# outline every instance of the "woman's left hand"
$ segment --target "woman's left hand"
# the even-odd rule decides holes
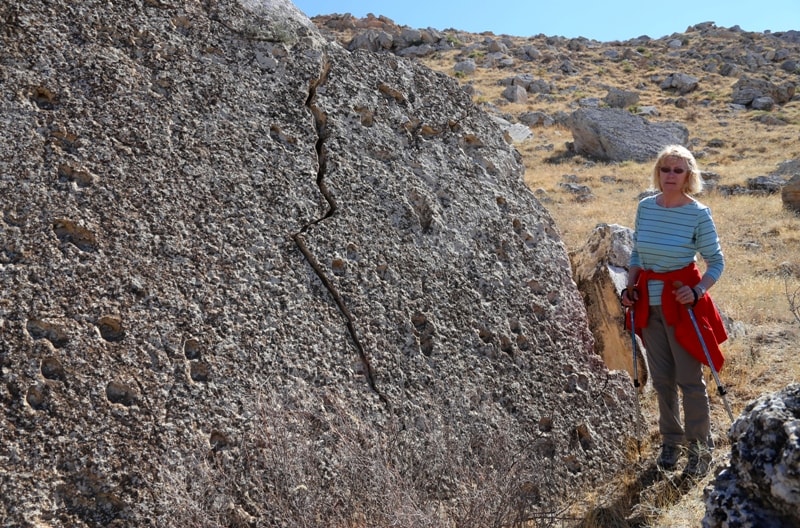
[[[695,295],[691,287],[683,285],[673,290],[675,297],[677,302],[683,305],[690,305],[694,304],[695,300]]]

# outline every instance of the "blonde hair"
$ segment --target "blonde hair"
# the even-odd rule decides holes
[[[703,184],[696,159],[688,149],[680,145],[668,145],[660,151],[654,166],[652,177],[652,184],[655,189],[662,191],[660,183],[660,169],[665,158],[677,158],[685,161],[688,168],[688,172],[683,192],[690,196],[701,192],[703,188]]]

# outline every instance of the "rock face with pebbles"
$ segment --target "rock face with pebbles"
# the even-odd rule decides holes
[[[731,456],[728,466],[722,470],[706,491],[706,515],[702,522],[704,528],[717,528],[734,526],[760,528],[776,528],[800,525],[800,447],[800,384],[793,384],[776,393],[764,395],[748,405],[727,434],[731,441]]]
[[[307,19],[286,1],[189,3],[162,1],[33,3],[7,0],[0,7],[0,161],[0,288],[0,461],[3,495],[0,517],[14,524],[59,526],[300,525],[321,518],[378,524],[416,505],[418,514],[455,519],[470,507],[501,520],[505,509],[476,491],[500,471],[516,472],[507,493],[530,511],[545,510],[612,476],[625,465],[624,447],[633,429],[633,395],[623,374],[610,373],[594,351],[587,317],[552,219],[523,184],[521,160],[499,129],[452,80],[404,59],[345,49],[320,37]]]

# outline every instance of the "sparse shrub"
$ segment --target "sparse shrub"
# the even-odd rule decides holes
[[[316,412],[294,409],[270,395],[256,405],[251,422],[238,440],[217,449],[202,443],[191,460],[164,460],[160,510],[156,515],[158,526],[190,526],[202,528],[219,528],[231,526],[334,527],[353,526],[439,528],[444,527],[477,528],[500,526],[533,528],[551,526],[564,516],[565,506],[548,503],[534,482],[542,482],[541,470],[527,451],[531,446],[518,445],[499,428],[488,431],[480,425],[456,427],[453,417],[427,417],[436,423],[423,435],[412,426],[404,426],[399,419],[380,426],[361,422],[353,413],[336,405],[333,395],[324,395],[325,404]]]
[[[800,286],[795,286],[791,284],[792,282],[793,275],[790,267],[784,266],[782,271],[784,276],[784,288],[790,311],[797,323],[800,323]]]
[[[463,44],[454,34],[450,33],[448,33],[445,38],[447,42],[453,46],[454,47],[458,48],[463,46]]]

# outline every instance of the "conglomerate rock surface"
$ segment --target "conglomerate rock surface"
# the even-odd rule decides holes
[[[745,528],[779,528],[800,525],[800,384],[789,385],[780,391],[762,396],[750,403],[734,423],[729,432],[731,443],[731,457],[728,464],[705,491],[706,515],[702,524],[704,528],[740,527]]]
[[[319,37],[309,21],[287,1],[227,1],[33,2],[6,0],[0,6],[0,387],[0,518],[14,526],[256,526],[349,522],[388,525],[413,506],[443,527],[467,512],[508,519],[500,501],[513,495],[519,518],[564,502],[619,471],[633,426],[633,395],[623,374],[609,372],[593,350],[584,307],[570,275],[568,258],[550,217],[523,184],[521,160],[493,122],[449,79],[403,59],[346,50]],[[514,474],[504,493],[480,495],[488,480]]]

